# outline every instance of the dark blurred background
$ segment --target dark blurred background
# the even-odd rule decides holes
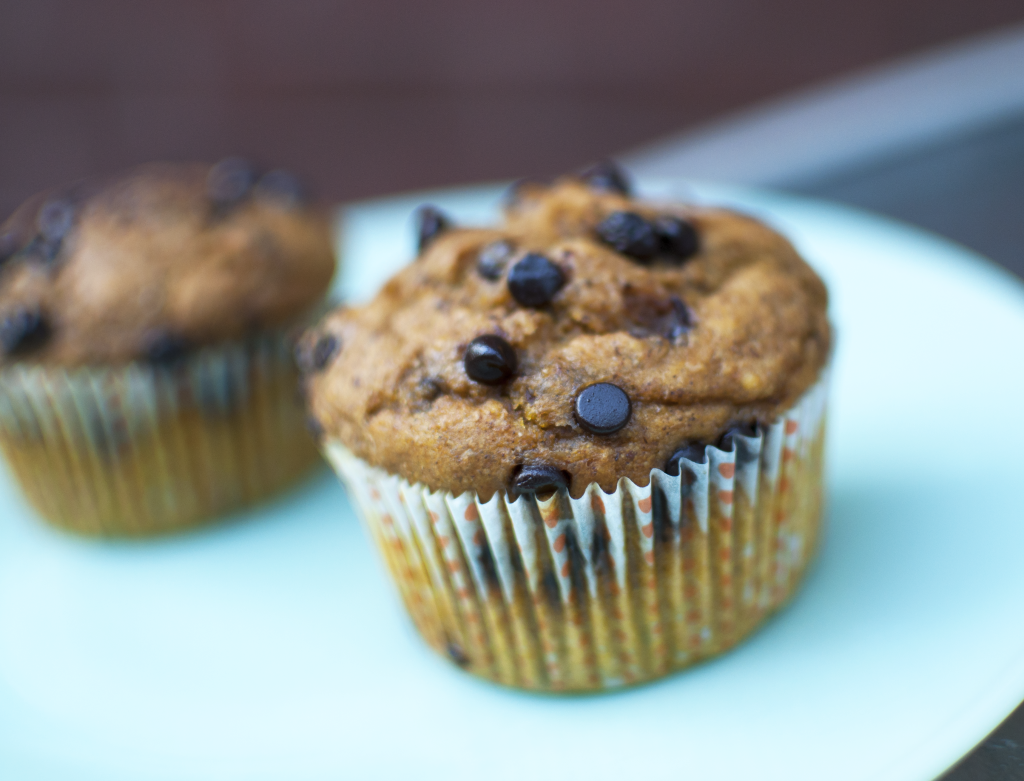
[[[0,212],[5,214],[26,196],[48,185],[153,159],[207,159],[237,152],[297,170],[327,199],[351,199],[404,189],[566,170],[803,85],[1024,18],[1022,0],[656,0],[528,0],[500,3],[476,0],[327,2],[323,0],[135,2],[128,0],[4,0],[0,5]]]

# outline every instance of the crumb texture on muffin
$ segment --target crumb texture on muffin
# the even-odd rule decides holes
[[[0,364],[29,359],[35,363],[69,366],[118,363],[140,358],[161,362],[192,348],[238,339],[292,322],[322,299],[335,268],[326,215],[306,204],[296,180],[281,170],[262,173],[241,160],[227,160],[213,167],[199,164],[151,164],[106,180],[74,185],[33,197],[0,226]]]
[[[307,357],[327,338],[333,346],[329,362],[305,361],[311,406],[324,431],[369,463],[436,490],[476,491],[485,499],[496,491],[515,490],[516,475],[539,467],[564,476],[574,497],[593,481],[610,491],[621,476],[646,486],[651,468],[662,467],[681,446],[716,441],[733,426],[772,421],[813,385],[828,358],[830,338],[825,285],[784,238],[758,221],[726,210],[649,203],[633,199],[620,189],[569,178],[550,184],[518,187],[501,225],[494,229],[465,229],[443,225],[424,239],[420,257],[393,277],[370,304],[336,310],[303,339]]]

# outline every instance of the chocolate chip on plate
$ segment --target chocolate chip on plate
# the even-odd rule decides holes
[[[417,237],[417,246],[418,252],[422,252],[437,236],[451,228],[453,224],[452,220],[442,211],[431,205],[423,205],[416,211]]]
[[[549,303],[565,283],[565,275],[559,267],[544,255],[533,253],[528,253],[514,265],[508,273],[507,282],[510,293],[519,304],[529,307],[540,307]]]
[[[514,349],[504,338],[490,334],[478,337],[471,341],[464,355],[464,366],[467,376],[476,382],[488,385],[498,385],[504,383],[515,373],[517,366],[517,357]]]
[[[664,216],[656,219],[653,225],[659,239],[660,249],[659,254],[666,258],[680,262],[689,258],[698,252],[700,243],[698,234],[695,227],[689,221],[676,217]]]
[[[257,179],[257,172],[255,166],[249,161],[239,157],[232,157],[221,160],[210,169],[207,178],[207,193],[214,206],[220,209],[228,209],[238,204],[247,197],[255,184]]]
[[[543,493],[552,492],[568,486],[570,477],[564,472],[552,466],[544,465],[521,465],[514,471],[511,485],[512,489],[516,494],[533,493]]]
[[[477,263],[477,272],[486,279],[493,281],[501,278],[514,252],[513,244],[506,240],[497,240],[486,245],[479,251]]]
[[[661,240],[653,225],[635,212],[617,211],[612,213],[598,224],[596,232],[601,241],[617,251],[638,261],[649,261],[657,255],[661,247]]]
[[[50,334],[50,328],[45,318],[38,308],[21,308],[8,313],[0,317],[0,349],[6,356],[15,356],[24,354],[42,345]]]
[[[695,463],[705,463],[707,459],[706,452],[706,445],[698,443],[687,443],[676,450],[669,458],[663,470],[668,474],[674,476],[679,474],[680,468],[680,461],[684,460],[691,461]]]
[[[261,177],[255,187],[255,194],[258,198],[272,202],[286,208],[294,208],[306,200],[305,188],[300,179],[289,171],[282,169],[276,169],[268,172]]]
[[[574,404],[576,416],[582,427],[591,433],[600,434],[609,434],[617,432],[627,424],[631,415],[631,402],[626,392],[614,384],[602,382],[589,385],[577,394]]]
[[[610,160],[604,160],[590,166],[580,173],[580,178],[593,189],[616,193],[627,196],[631,194],[631,185],[628,177],[625,173],[617,164]]]
[[[172,366],[178,364],[187,354],[190,348],[189,342],[183,337],[164,329],[153,329],[144,335],[142,342],[142,357],[144,361],[157,366]]]
[[[65,238],[72,228],[75,217],[74,205],[68,200],[61,198],[46,201],[40,209],[37,218],[37,226],[41,237],[48,242],[58,244]]]

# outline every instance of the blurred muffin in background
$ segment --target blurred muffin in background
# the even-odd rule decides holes
[[[243,159],[228,159],[216,164],[150,164],[106,180],[76,184],[32,197],[0,227],[0,446],[29,501],[51,522],[74,531],[107,535],[146,535],[193,526],[256,501],[288,486],[318,462],[317,451],[304,426],[289,338],[323,303],[335,266],[326,214],[306,203],[299,181],[285,171],[261,172]]]

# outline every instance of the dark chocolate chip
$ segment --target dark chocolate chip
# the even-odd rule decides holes
[[[52,263],[59,255],[62,245],[61,241],[51,241],[40,235],[35,235],[25,247],[22,254],[26,260],[47,263]]]
[[[703,463],[707,462],[706,447],[704,444],[696,443],[687,443],[676,450],[669,458],[664,469],[667,474],[675,476],[679,474],[681,460],[687,460],[696,463]]]
[[[719,439],[716,445],[720,450],[727,451],[732,451],[734,447],[734,437],[739,436],[752,438],[757,436],[758,432],[758,425],[756,421],[748,421],[732,425]]]
[[[452,220],[440,210],[430,205],[424,205],[418,209],[416,214],[417,234],[417,246],[418,252],[422,253],[437,236],[451,228],[453,224]]]
[[[543,255],[535,253],[529,253],[516,263],[508,273],[507,284],[512,296],[519,304],[529,307],[540,307],[548,304],[565,284],[565,276],[559,266]]]
[[[0,265],[9,259],[21,249],[22,240],[19,234],[16,230],[10,229],[0,233]]]
[[[595,229],[600,240],[617,251],[636,260],[647,261],[657,256],[661,246],[659,235],[652,224],[636,213],[617,210],[604,219]]]
[[[504,383],[515,373],[517,366],[517,356],[512,346],[502,338],[496,335],[484,335],[473,340],[466,350],[463,361],[467,376],[474,381],[488,385],[496,385]]]
[[[48,242],[58,244],[67,236],[74,224],[75,213],[74,205],[69,201],[64,199],[55,199],[46,202],[40,209],[37,219],[37,226],[41,237]]]
[[[237,157],[231,157],[220,161],[210,169],[207,179],[207,192],[210,199],[216,208],[220,210],[225,210],[235,206],[245,199],[250,193],[257,179],[257,171],[254,165],[247,160]]]
[[[552,492],[567,487],[570,481],[570,475],[551,466],[543,465],[521,465],[513,472],[512,489],[516,494]]]
[[[446,652],[450,659],[457,665],[462,668],[466,668],[470,666],[471,662],[469,658],[462,649],[456,642],[449,640],[446,644]]]
[[[268,172],[261,177],[256,185],[255,194],[258,198],[270,201],[286,208],[293,208],[304,202],[307,196],[305,188],[301,180],[289,171],[282,169],[276,169]]]
[[[41,346],[46,340],[50,334],[50,329],[45,317],[39,309],[19,309],[4,315],[0,320],[0,348],[6,356],[16,356],[23,355]]]
[[[689,258],[699,251],[699,236],[694,226],[689,222],[680,218],[666,216],[657,218],[654,222],[654,228],[658,235],[660,247],[660,255],[668,259],[675,260],[680,262]]]
[[[626,392],[612,383],[596,383],[585,388],[575,397],[575,410],[576,416],[582,427],[591,433],[600,434],[612,434],[623,428],[629,421],[631,414],[631,402]]]
[[[321,371],[331,362],[338,352],[340,348],[340,342],[333,334],[324,334],[318,338],[313,347],[310,357],[313,371]]]
[[[514,252],[514,248],[510,241],[503,240],[497,240],[486,245],[479,251],[476,269],[478,273],[486,279],[493,281],[500,279],[504,272]]]
[[[142,356],[143,360],[153,365],[170,367],[178,364],[185,358],[191,346],[184,337],[163,329],[153,329],[144,335],[142,342]]]
[[[310,414],[305,415],[305,425],[308,432],[317,442],[322,441],[325,431],[317,418]]]
[[[692,313],[682,300],[672,295],[670,299],[672,307],[670,318],[665,318],[663,324],[663,332],[666,338],[673,342],[679,341],[694,325],[694,319]]]
[[[589,167],[580,173],[580,178],[592,188],[598,190],[617,193],[622,195],[629,196],[631,192],[631,184],[627,175],[617,164],[610,160],[604,160]]]

